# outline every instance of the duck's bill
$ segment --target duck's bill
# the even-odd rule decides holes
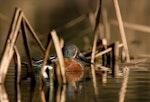
[[[80,53],[78,57],[79,57],[79,59],[89,64],[94,64],[92,62]]]

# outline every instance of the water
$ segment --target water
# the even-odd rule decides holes
[[[23,102],[50,102],[57,101],[59,102],[65,100],[65,102],[93,102],[95,101],[95,97],[93,85],[91,77],[92,76],[84,77],[77,82],[75,82],[71,81],[68,85],[64,85],[59,87],[54,87],[52,86],[47,82],[45,86],[41,87],[39,83],[37,80],[37,84],[34,86],[30,84],[30,78],[26,78],[28,79],[22,81],[20,85],[15,85],[14,82],[14,76],[12,72],[13,72],[13,68],[11,69],[10,67],[7,77],[6,84],[3,86],[2,84],[0,90],[1,102],[8,102],[8,101],[12,102],[16,102],[17,100]],[[101,71],[97,72],[96,76],[97,78],[98,93],[99,92],[98,98],[99,102],[150,102],[150,69],[149,64],[145,63],[138,66],[133,66],[129,68],[131,70],[127,70],[127,73],[122,76],[115,78],[108,74],[107,78],[103,79],[102,76]],[[73,75],[72,72],[71,75]]]

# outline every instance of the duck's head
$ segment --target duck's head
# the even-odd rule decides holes
[[[84,56],[82,54],[77,46],[73,44],[65,44],[62,49],[62,51],[64,58],[73,58],[83,61],[88,64],[92,64],[91,61]]]

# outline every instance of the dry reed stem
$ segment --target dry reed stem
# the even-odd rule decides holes
[[[119,67],[117,61],[118,61],[119,53],[119,41],[115,41],[117,42],[114,42],[112,52],[112,74],[114,77],[118,77],[119,75]]]
[[[56,74],[55,73],[56,77],[55,75],[55,79],[57,82],[57,84],[61,86],[62,82],[62,76],[60,66],[61,65],[57,62],[54,63],[54,67],[55,69],[54,70]]]
[[[100,68],[101,71],[111,71],[110,68],[103,66],[100,64],[101,65],[97,64],[96,67]]]
[[[37,35],[31,26],[29,22],[25,16],[23,14],[23,18],[25,21],[26,25],[28,29],[31,33],[31,34],[39,46],[40,48],[44,55],[45,53],[45,48],[44,47],[37,36]]]
[[[95,17],[93,13],[89,13],[89,20],[91,24],[93,32],[95,29],[95,23],[96,25]]]
[[[87,27],[89,28],[84,29],[78,33],[78,37],[79,35],[80,37],[85,35],[91,32],[92,32],[92,31],[91,27]]]
[[[43,79],[43,75],[42,75],[44,72],[44,67],[46,64],[48,59],[51,46],[52,42],[51,38],[49,38],[48,41],[47,47],[45,52],[43,61],[41,70],[40,71],[40,78],[41,82]]]
[[[105,49],[107,50],[102,51],[95,55],[95,58],[102,56],[102,55],[107,53],[113,50],[112,49],[111,47],[109,48]],[[119,44],[119,48],[124,46],[123,45],[123,44]]]
[[[125,32],[123,25],[123,23],[121,15],[119,6],[118,1],[119,0],[113,0],[114,5],[117,18],[119,25],[120,32],[122,40],[124,47],[125,52],[126,54],[126,59],[128,63],[130,60],[128,48],[126,39]]]
[[[88,36],[84,36],[86,37],[83,37],[84,45],[84,49],[85,51],[91,49],[90,42],[90,40]]]
[[[98,0],[97,3],[97,7],[95,13],[89,13],[89,17],[92,27],[92,28],[94,32],[93,49],[92,47],[91,62],[95,63],[94,62],[95,56],[96,48],[98,37],[98,30],[100,33],[100,27],[99,29],[100,21],[100,16],[101,12],[102,0]],[[93,84],[95,97],[95,100],[98,101],[98,96],[99,94],[97,84],[95,72],[95,67],[92,63],[91,66],[91,68],[93,80]]]
[[[64,39],[62,37],[60,40],[60,47],[62,48],[64,45]]]
[[[0,19],[4,21],[7,21],[8,17],[5,15],[1,13],[0,14]]]
[[[100,25],[100,19],[101,21],[100,17],[101,19],[101,14],[102,4],[102,0],[98,0],[97,3],[98,1],[97,6],[97,11],[95,13],[95,19],[96,23],[95,26],[94,31],[95,33],[97,29],[99,29]],[[99,32],[100,32],[101,31],[99,31]]]
[[[56,28],[57,33],[58,32],[64,29],[70,28],[71,27],[81,22],[86,19],[86,16],[84,15],[82,15],[74,19],[62,26],[58,28]]]
[[[96,2],[97,6],[96,4],[96,9],[94,13],[93,12],[95,18],[96,17],[97,17],[99,10],[99,9],[101,5],[100,4],[102,0],[97,0],[97,4]]]
[[[20,15],[21,10],[17,8],[15,10],[14,16],[12,20],[8,34],[6,39],[12,38],[13,34],[12,34],[15,30],[17,23],[18,19]],[[5,47],[6,47],[6,46],[5,45]]]
[[[109,44],[110,36],[111,36],[110,33],[110,27],[108,22],[108,18],[106,9],[103,9],[102,16],[102,18],[104,26],[105,34],[106,34],[105,37],[107,40]]]
[[[150,33],[150,27],[148,26],[137,24],[127,22],[123,22],[125,28],[126,28],[139,31],[146,32],[146,33]],[[109,22],[114,25],[118,25],[117,22],[118,21],[112,20]]]
[[[58,58],[60,66],[62,76],[63,80],[63,83],[66,84],[66,80],[65,71],[65,67],[64,63],[63,56],[61,49],[60,43],[56,32],[54,29],[52,32],[51,30],[51,34],[54,44]]]
[[[95,66],[92,64],[91,63],[91,68],[93,80],[94,91],[96,96],[96,101],[99,94],[97,84],[95,70]],[[96,45],[97,42],[98,36],[95,32],[94,38],[93,45],[91,58],[91,62],[95,63],[94,62],[95,57]]]
[[[99,37],[100,39],[105,38],[106,38],[105,35],[104,25],[100,23],[98,27],[99,31]]]
[[[143,62],[147,60],[149,58],[147,57],[142,57],[132,60],[129,61],[131,62],[119,63],[118,63],[120,67],[131,67],[137,65],[138,65]]]
[[[18,50],[16,46],[14,46],[15,54],[14,58],[15,57],[16,57],[15,60],[17,60],[16,63],[16,71],[17,69],[16,73],[17,77],[16,75],[17,78],[16,83],[19,84],[20,83],[21,75],[21,60]]]
[[[8,39],[7,40],[6,44],[4,45],[7,47],[5,47],[3,52],[1,61],[0,66],[0,68],[1,72],[0,70],[1,76],[0,83],[4,83],[8,69],[10,62],[14,53],[14,47],[18,34],[18,33],[20,26],[22,18],[23,13],[21,11],[20,14],[19,13],[17,21],[14,21],[12,25],[14,25],[12,27],[12,29],[15,25],[14,32],[10,31],[11,34],[8,35],[10,35]]]
[[[18,18],[20,14],[20,9],[15,9],[15,12],[12,20],[8,34],[6,40],[5,44],[4,49],[6,49],[6,46],[9,38],[12,38],[14,30],[15,30],[17,21],[18,21]],[[6,50],[3,50],[3,54],[5,51]]]

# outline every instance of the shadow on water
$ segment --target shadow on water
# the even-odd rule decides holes
[[[37,80],[37,85],[32,85],[30,84],[30,80],[28,77],[27,79],[22,81],[21,84],[14,84],[13,74],[8,73],[6,83],[5,85],[1,85],[0,90],[0,96],[1,102],[14,102],[18,101],[25,102],[73,102],[93,102],[94,100],[94,94],[92,81],[91,74],[87,71],[83,71],[85,72],[68,72],[66,73],[67,77],[67,80],[70,82],[66,85],[58,86],[50,84],[49,81],[46,81],[44,86],[41,86]],[[149,102],[150,100],[150,68],[147,63],[145,63],[138,66],[134,66],[130,67],[123,71],[123,76],[122,76],[115,78],[111,76],[108,71],[107,76],[106,76],[100,71],[97,72],[97,82],[99,89],[99,101],[104,102]]]

